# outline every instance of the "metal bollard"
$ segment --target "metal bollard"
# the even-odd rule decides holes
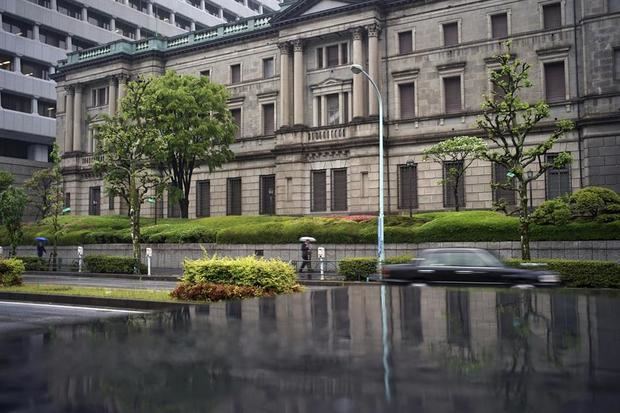
[[[320,278],[321,280],[325,280],[324,269],[325,247],[318,247],[317,252],[318,256],[320,260],[320,274],[321,274]]]
[[[81,273],[82,271],[82,262],[83,252],[83,248],[82,246],[78,246],[77,248],[78,258],[78,272]]]
[[[152,248],[146,248],[147,266],[147,276],[151,276],[151,262],[152,252]]]

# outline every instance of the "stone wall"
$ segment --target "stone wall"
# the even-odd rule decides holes
[[[202,257],[205,251],[210,254],[235,257],[261,254],[268,258],[276,257],[292,261],[300,261],[300,244],[154,244],[143,244],[143,250],[148,247],[153,248],[153,268],[180,269],[185,258],[194,259]],[[533,259],[540,258],[555,258],[620,261],[620,241],[542,241],[531,243]],[[467,243],[447,242],[428,244],[386,244],[386,256],[409,255],[415,256],[417,252],[425,248],[448,247],[475,247],[487,249],[502,258],[520,258],[520,246],[518,241],[506,242],[473,242]],[[330,263],[329,267],[333,268],[335,262],[347,257],[376,256],[376,244],[325,244],[326,260]],[[104,254],[108,255],[131,256],[131,244],[94,244],[84,246],[84,255]],[[77,247],[59,247],[59,255],[65,262],[77,260]],[[31,256],[36,254],[36,248],[32,246],[23,246],[18,248],[18,255]],[[313,249],[313,260],[316,260],[316,245]]]

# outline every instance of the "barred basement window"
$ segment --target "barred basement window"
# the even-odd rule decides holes
[[[275,130],[275,114],[274,103],[269,103],[271,104],[266,104],[262,105],[263,125],[263,135],[273,135]]]
[[[398,207],[400,209],[414,209],[418,208],[417,183],[417,165],[413,164],[404,164],[399,166],[399,176]]]
[[[179,203],[178,199],[177,199],[173,197],[171,192],[169,190],[168,195],[168,200],[167,217],[170,218],[180,218],[181,216],[181,212]]]
[[[332,177],[331,190],[331,211],[346,211],[348,207],[347,202],[348,195],[347,186],[347,171],[346,167],[341,169],[333,169],[331,172]]]
[[[463,161],[456,161],[454,162],[444,162],[443,175],[444,185],[443,183],[444,195],[444,207],[451,208],[456,207],[456,203],[454,195],[454,190],[455,184],[454,180],[448,178],[451,176],[450,171],[451,168],[463,169]],[[458,184],[458,204],[461,208],[465,206],[465,177],[462,176]]]
[[[558,198],[563,195],[571,193],[570,176],[569,165],[561,168],[551,168],[546,171],[546,200]],[[558,154],[547,154],[546,159],[546,163],[552,163],[557,155]]]
[[[226,215],[242,215],[242,193],[241,178],[240,177],[236,178],[227,178],[227,202]]]
[[[230,65],[230,70],[231,84],[236,84],[241,82],[241,66],[240,64]]]
[[[204,180],[196,182],[196,217],[206,217],[210,216],[210,180]]]
[[[445,113],[449,114],[452,113],[458,113],[462,111],[461,94],[461,76],[456,76],[454,77],[447,77],[443,79],[444,89],[445,109]]]
[[[89,215],[100,215],[100,211],[101,191],[99,186],[94,187],[89,187]]]
[[[400,119],[409,119],[415,117],[415,88],[414,83],[408,83],[404,84],[400,84],[399,87],[400,109]]]
[[[311,209],[312,212],[319,212],[326,211],[326,170],[316,170],[312,171],[311,180],[311,186],[312,190]]]
[[[496,203],[502,200],[504,201],[506,205],[512,206],[516,204],[516,195],[514,190],[497,187],[493,188],[493,198]],[[497,163],[493,163],[493,184],[504,183],[508,183],[509,179],[507,175],[508,169],[504,165]]]
[[[275,175],[267,175],[265,176],[261,176],[259,182],[260,188],[259,192],[260,196],[259,205],[259,214],[264,215],[271,215],[275,214],[275,202],[276,198],[275,191]]]

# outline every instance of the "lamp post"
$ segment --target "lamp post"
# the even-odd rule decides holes
[[[375,82],[366,71],[365,72],[360,64],[354,64],[349,67],[354,74],[361,74],[365,76],[374,88],[378,102],[379,116],[378,120],[379,134],[379,211],[377,233],[378,233],[377,248],[378,261],[377,268],[380,278],[382,278],[382,268],[385,256],[384,251],[384,188],[383,135],[383,107],[381,94],[378,87]]]
[[[533,209],[533,205],[532,188],[532,182],[531,180],[533,176],[533,171],[529,170],[531,171],[527,171],[527,175],[529,182],[528,181],[529,191],[529,199],[530,213]]]
[[[407,160],[406,163],[408,173],[409,187],[409,197],[408,195],[409,213],[411,219],[412,217],[412,206],[413,184],[413,168],[415,164],[413,160]]]

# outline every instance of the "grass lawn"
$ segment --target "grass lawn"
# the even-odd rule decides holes
[[[51,295],[74,296],[138,300],[168,302],[180,302],[171,297],[167,291],[119,289],[113,288],[77,287],[64,285],[40,284],[29,284],[27,285],[8,287],[0,287],[0,292],[8,292]]]
[[[265,216],[223,216],[188,220],[178,219],[159,219],[156,225],[153,219],[142,219],[142,241],[146,243],[188,243],[192,242],[232,244],[295,243],[300,236],[312,236],[322,243],[334,243],[355,244],[376,242],[376,218],[360,216],[309,217]],[[418,213],[411,220],[408,216],[388,215],[385,221],[385,243],[412,243],[454,241],[519,241],[518,218],[491,211],[463,211],[459,212],[440,212]],[[61,218],[64,228],[59,245],[72,245],[102,243],[130,243],[129,219],[123,216],[66,216]],[[546,226],[531,225],[531,239],[544,241],[567,240],[620,240],[620,221],[608,223],[589,222],[574,220],[564,226]],[[24,225],[24,244],[34,244],[34,238],[38,236],[50,237],[49,225],[43,223]],[[8,245],[6,230],[2,227],[0,231],[0,245]]]

